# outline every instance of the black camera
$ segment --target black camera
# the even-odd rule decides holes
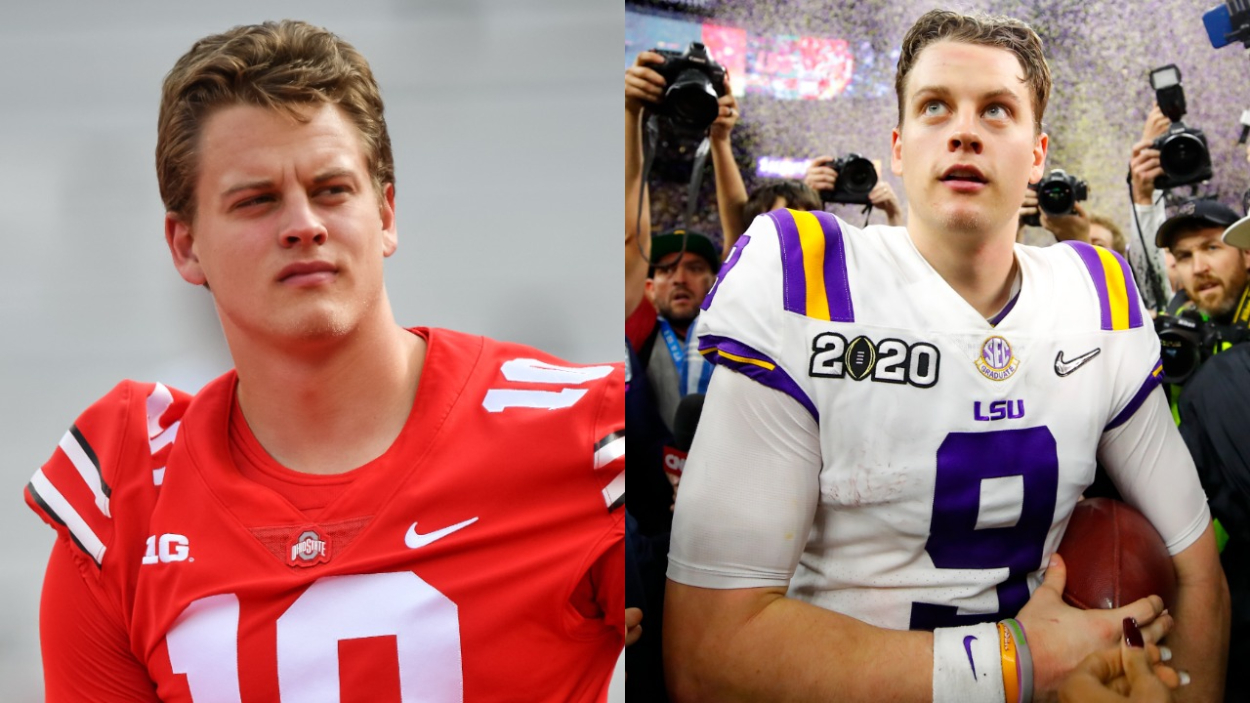
[[[1075,203],[1088,199],[1088,186],[1087,182],[1067,173],[1061,169],[1054,169],[1038,183],[1028,183],[1028,188],[1036,192],[1040,210],[1050,216],[1058,216],[1076,214]],[[1041,227],[1039,212],[1022,218],[1022,224]]]
[[[1150,82],[1156,93],[1156,100],[1161,110],[1173,123],[1165,133],[1153,141],[1152,148],[1160,150],[1160,165],[1165,173],[1156,178],[1154,184],[1157,189],[1168,189],[1209,180],[1213,175],[1207,140],[1202,131],[1186,126],[1180,119],[1187,113],[1179,68],[1174,65],[1168,65],[1150,72]]]
[[[706,131],[719,115],[718,98],[725,94],[725,69],[713,60],[702,43],[692,42],[684,52],[657,49],[653,50],[665,58],[665,62],[653,67],[666,80],[666,88],[655,112],[668,118],[676,128],[699,134]]]
[[[870,204],[869,194],[878,182],[878,175],[873,163],[859,154],[850,153],[836,160],[830,166],[838,173],[833,189],[820,191],[821,201],[829,203]]]
[[[1155,319],[1155,327],[1161,343],[1162,377],[1164,383],[1181,384],[1188,380],[1200,365],[1226,344],[1235,344],[1250,341],[1250,329],[1217,324],[1205,319],[1197,310],[1188,309],[1175,316],[1161,315]]]

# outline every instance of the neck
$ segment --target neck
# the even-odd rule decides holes
[[[1009,300],[1015,272],[1014,241],[1014,230],[988,234],[975,232],[934,231],[921,225],[916,217],[912,216],[908,220],[918,224],[908,227],[909,234],[922,256],[953,289],[983,316],[988,318],[1002,309]]]
[[[680,322],[675,321],[665,318],[665,319],[673,330],[681,340],[685,340],[687,332],[689,329],[691,323],[690,321]]]
[[[291,344],[290,340],[259,340],[226,330],[238,375],[238,398],[241,410],[256,439],[276,461],[293,470],[317,474],[344,473],[383,455],[402,431],[412,408],[427,346],[421,338],[397,326],[387,314],[387,323],[367,325],[343,336],[323,342]]]

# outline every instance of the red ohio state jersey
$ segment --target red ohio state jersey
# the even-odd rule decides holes
[[[122,383],[82,415],[26,489],[26,500],[62,537],[55,548],[71,550],[80,568],[49,573],[84,579],[100,617],[116,623],[132,657],[151,679],[155,696],[165,702],[456,701],[602,701],[623,642],[624,373],[621,365],[572,366],[535,350],[444,330],[415,330],[429,346],[412,413],[392,447],[311,519],[279,493],[243,476],[232,460],[228,429],[237,376],[230,371],[192,397],[158,384]],[[44,623],[44,668],[61,672],[90,669],[87,661],[45,661],[58,656],[86,658],[81,647],[49,644],[49,634],[67,631]]]

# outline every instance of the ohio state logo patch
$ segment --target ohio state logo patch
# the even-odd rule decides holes
[[[292,566],[307,567],[330,561],[330,547],[328,542],[322,539],[316,529],[308,528],[298,532],[290,547],[288,564]]]
[[[991,336],[983,342],[980,355],[974,362],[982,375],[994,381],[1002,381],[1011,377],[1018,369],[1021,360],[1014,357],[1012,349],[1007,340],[1001,336]]]

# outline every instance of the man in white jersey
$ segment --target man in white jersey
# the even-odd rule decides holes
[[[1116,254],[1076,241],[1042,249],[1014,245],[1016,219],[1028,182],[1041,179],[1049,140],[1040,127],[1051,80],[1036,33],[1016,20],[933,11],[921,18],[905,37],[896,82],[901,114],[892,135],[892,170],[902,176],[909,206],[907,227],[854,228],[830,215],[782,210],[759,217],[737,244],[703,306],[700,350],[725,369],[714,374],[676,505],[664,631],[667,680],[677,700],[873,700],[1005,701],[1054,700],[1059,682],[1087,655],[1116,645],[1124,618],[1136,618],[1148,644],[1167,638],[1175,667],[1193,676],[1176,694],[1179,700],[1220,700],[1227,645],[1228,598],[1202,489],[1158,387],[1160,347],[1126,264]],[[1080,611],[1061,602],[1067,570],[1054,553],[1079,495],[1093,478],[1096,458],[1106,466],[1124,498],[1151,519],[1173,556],[1180,594],[1166,607],[1156,595],[1110,611]]]

